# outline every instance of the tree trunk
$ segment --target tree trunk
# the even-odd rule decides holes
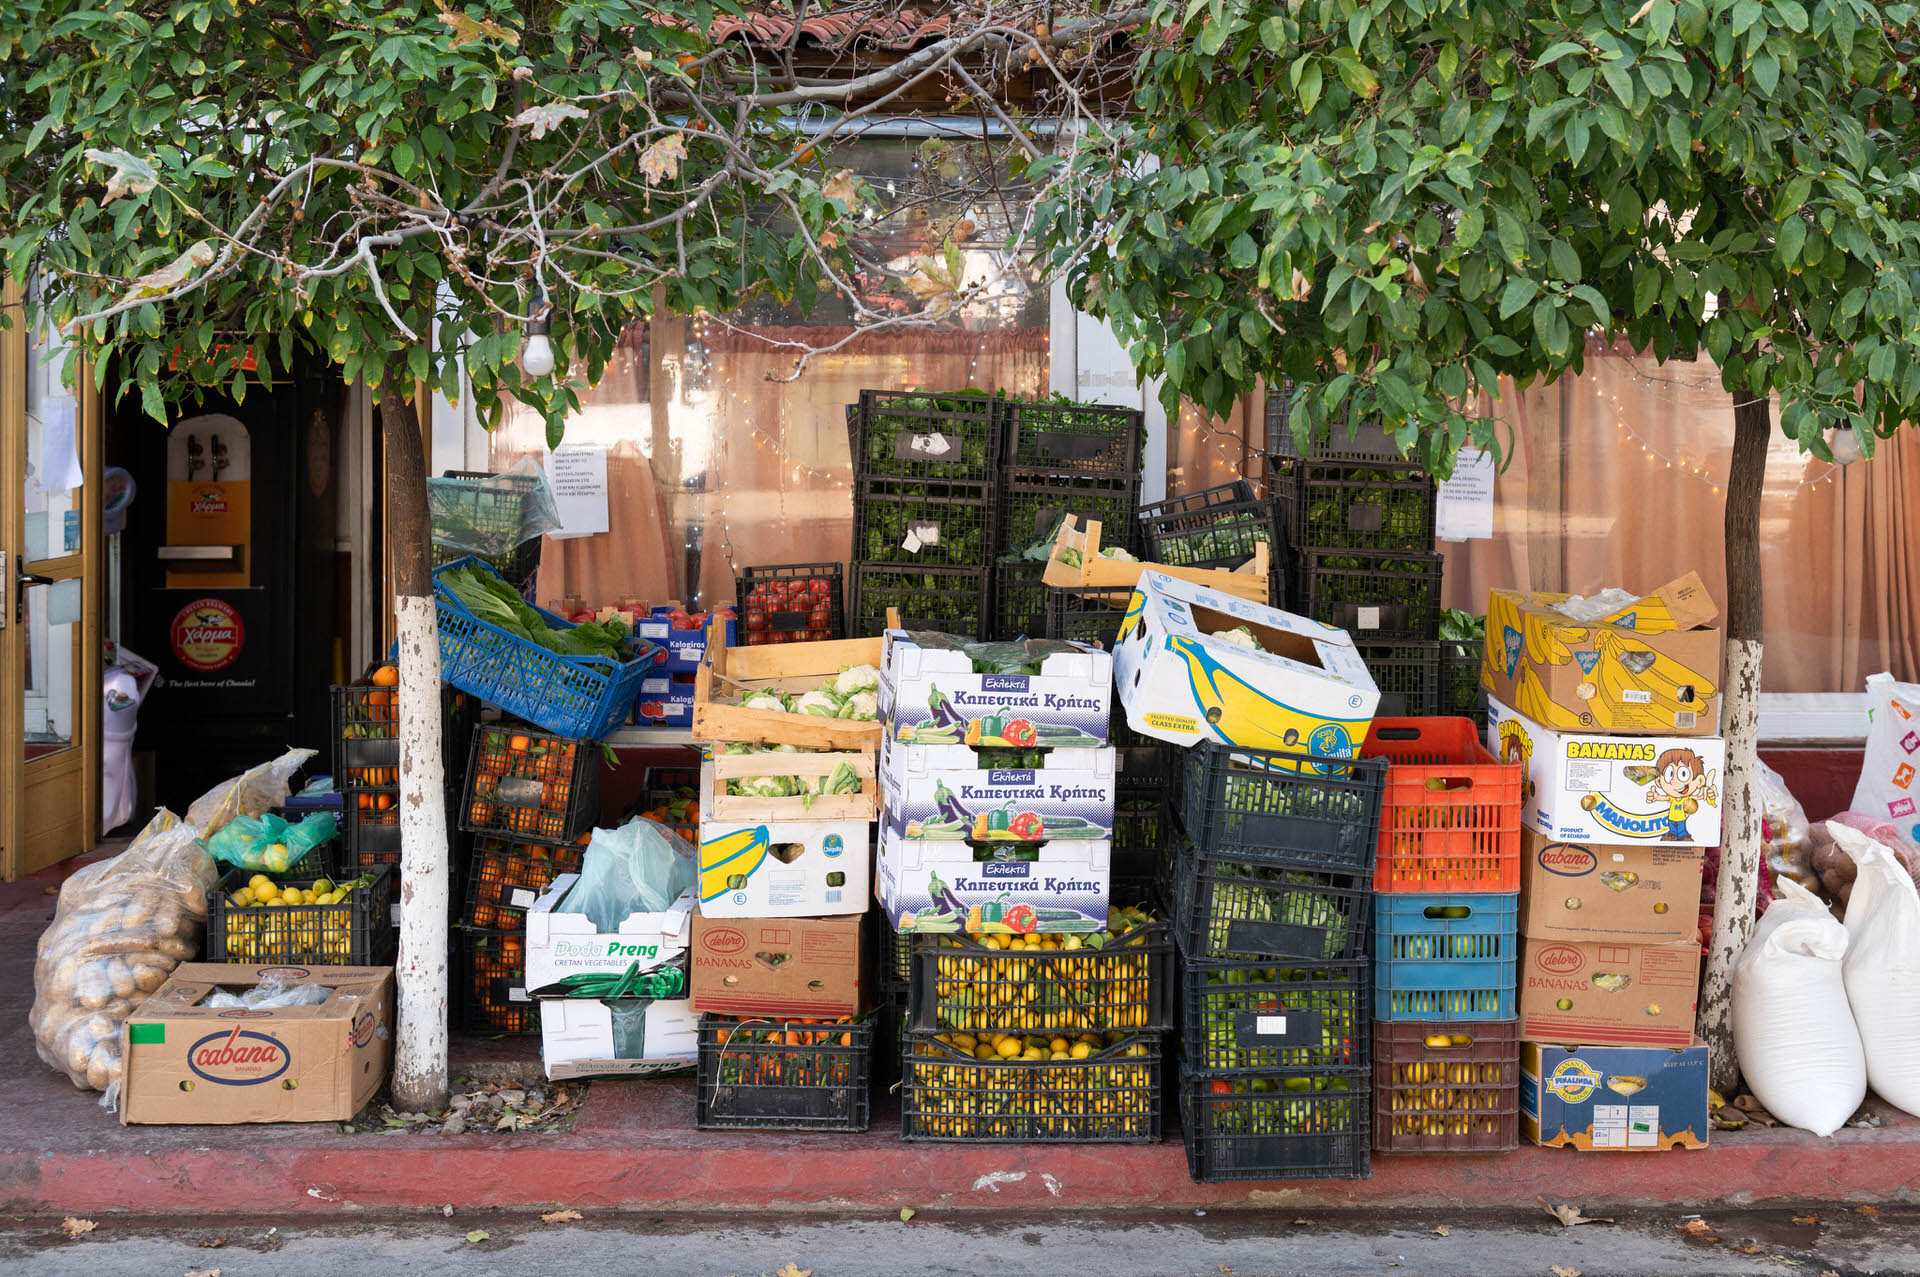
[[[381,397],[398,659],[399,808],[402,838],[399,953],[397,970],[398,1018],[392,1077],[394,1107],[409,1112],[433,1112],[445,1107],[448,1093],[448,988],[449,862],[443,759],[440,662],[430,562],[430,530],[423,445],[415,406],[393,391]]]
[[[1710,1079],[1714,1088],[1730,1099],[1739,1081],[1739,1064],[1731,1036],[1731,971],[1754,931],[1759,865],[1762,852],[1761,805],[1757,780],[1758,704],[1761,682],[1763,601],[1759,553],[1759,508],[1771,428],[1769,401],[1747,398],[1743,391],[1734,403],[1735,435],[1727,486],[1724,522],[1726,576],[1728,584],[1726,650],[1721,727],[1726,746],[1726,764],[1722,787],[1723,826],[1712,933],[1698,1017],[1699,1034],[1710,1048]]]

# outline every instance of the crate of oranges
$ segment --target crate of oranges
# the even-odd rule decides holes
[[[474,927],[489,930],[513,930],[525,927],[525,912],[550,886],[561,873],[578,873],[585,848],[580,843],[564,847],[512,842],[496,838],[476,837],[467,869],[467,922]],[[581,843],[591,836],[583,834]]]
[[[397,936],[392,915],[392,869],[382,865],[348,882],[231,870],[208,895],[208,960],[356,966],[385,965],[396,960]]]
[[[474,833],[500,835],[516,841],[568,845],[591,830],[598,818],[600,759],[593,742],[563,737],[518,724],[483,724],[473,734],[467,798],[461,810],[460,827]]]
[[[458,967],[453,982],[457,1026],[464,1031],[491,1034],[537,1034],[540,1030],[539,1012],[526,987],[526,943],[522,933],[461,929],[459,933]]]
[[[1373,1140],[1375,1152],[1499,1152],[1518,1147],[1519,1043],[1517,1020],[1499,1021],[1385,1021],[1374,1024],[1374,1079]]]
[[[391,662],[373,665],[357,683],[331,688],[335,785],[342,803],[340,822],[345,865],[355,868],[400,863],[399,803],[398,670]],[[450,823],[456,815],[452,805],[459,792],[457,784],[478,710],[478,702],[468,694],[443,685],[441,696],[443,743]]]
[[[699,1025],[697,1129],[748,1129],[802,1131],[863,1131],[868,1130],[873,1032],[871,1023],[844,1018],[835,1021],[746,1019],[705,1015]]]
[[[904,1044],[901,1087],[902,1137],[914,1141],[1028,1142],[1032,1143],[1157,1142],[1161,1135],[1162,1035],[1113,1033],[1064,1036],[910,1032]]]

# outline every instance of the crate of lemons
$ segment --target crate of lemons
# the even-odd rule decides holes
[[[1054,1040],[1076,1039],[1060,1050],[1070,1053],[1094,1034],[1168,1028],[1172,951],[1169,928],[1142,908],[1110,908],[1107,930],[1088,934],[1015,935],[951,933],[926,936],[914,956],[924,990],[931,975],[931,1023],[923,1000],[920,1028],[957,1031],[1002,1043],[1028,1035],[1049,1043]]]
[[[305,882],[276,882],[265,873],[254,873],[244,885],[228,893],[217,913],[224,923],[226,958],[245,961],[295,959],[322,964],[345,965],[357,960],[354,951],[354,917],[369,905],[365,894],[377,878],[373,873],[340,883],[324,877]]]
[[[1516,1100],[1511,1061],[1485,1060],[1445,1060],[1393,1062],[1384,1086],[1383,1105],[1391,1114],[1390,1133],[1396,1136],[1462,1136],[1499,1134],[1503,1116],[1513,1110]],[[1467,1048],[1474,1040],[1467,1034],[1427,1034],[1423,1043],[1429,1051]]]
[[[915,1036],[905,1049],[903,1133],[907,1138],[1027,1141],[1147,1141],[1159,1139],[1159,1036],[1114,1032],[1056,1036],[957,1032]]]

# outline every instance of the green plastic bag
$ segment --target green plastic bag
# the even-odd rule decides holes
[[[275,814],[237,817],[227,822],[206,843],[208,852],[219,861],[246,869],[271,873],[284,873],[318,847],[338,835],[338,823],[331,813],[314,813],[292,824]]]

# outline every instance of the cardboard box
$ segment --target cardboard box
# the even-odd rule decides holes
[[[1520,759],[1525,765],[1521,825],[1557,840],[1588,845],[1655,844],[1692,847],[1719,846],[1722,822],[1720,783],[1725,763],[1725,743],[1718,738],[1628,737],[1557,733],[1523,716],[1499,699],[1490,699],[1487,747],[1504,760]]]
[[[1529,829],[1522,832],[1520,933],[1537,939],[1613,943],[1658,944],[1688,941],[1696,935],[1704,854],[1700,850],[1659,844],[1645,847],[1593,845],[1559,842]]]
[[[1524,1041],[1521,1056],[1521,1134],[1536,1144],[1594,1150],[1658,1152],[1675,1147],[1690,1149],[1706,1148],[1709,1138],[1708,1047],[1696,1040],[1678,1049],[1619,1047],[1570,1047]]]
[[[692,1001],[694,1011],[734,1016],[787,1016],[827,1018],[859,1014],[864,1008],[862,917],[735,920],[708,916],[704,905],[694,915],[690,956]]]
[[[962,651],[920,646],[903,631],[889,631],[885,637],[878,702],[880,718],[895,739],[910,742],[1018,747],[1096,747],[1108,744],[1113,677],[1113,657],[1100,649],[1083,645],[1045,657],[1038,674],[975,674],[971,657]]]
[[[990,853],[963,843],[905,839],[883,828],[878,861],[878,897],[888,920],[897,931],[983,931],[999,933],[1088,932],[1105,929],[1111,882],[1111,842],[1055,840],[1038,844],[1004,845]]]
[[[385,1081],[391,1048],[394,990],[392,968],[190,963],[181,965],[121,1027],[124,1073],[118,1113],[123,1124],[223,1124],[307,1121],[349,1122]],[[215,990],[243,991],[257,985],[270,974],[294,986],[319,985],[330,991],[324,1003],[263,1010],[201,1006]]]
[[[547,1078],[555,1080],[595,1076],[632,1076],[683,1069],[697,1061],[698,1019],[689,999],[586,999],[564,998],[542,1001],[540,1008],[543,1061]]]
[[[1354,757],[1364,741],[1379,699],[1378,691],[1350,637],[1339,629],[1152,571],[1143,572],[1114,646],[1114,670],[1128,724],[1136,731],[1183,746],[1203,740],[1340,757]],[[1265,651],[1256,651],[1218,636],[1243,626],[1253,630]]]
[[[925,746],[889,740],[883,750],[880,774],[885,826],[910,839],[1034,841],[1049,837],[1104,841],[1113,835],[1117,758],[1115,748],[1046,750],[1039,768],[982,768],[977,751],[965,745]]]
[[[601,933],[585,914],[556,911],[579,879],[579,874],[563,874],[533,903],[526,916],[526,987],[534,997],[564,997],[591,977],[616,977],[629,972],[646,972],[684,955],[688,948],[690,920],[695,898],[694,889],[687,889],[669,910],[632,913],[614,933]]]
[[[690,673],[698,669],[706,657],[709,643],[723,637],[725,646],[732,646],[736,640],[736,619],[732,617],[711,617],[709,623],[694,629],[675,629],[669,624],[674,605],[654,605],[647,616],[637,618],[634,627],[637,636],[659,645],[662,651],[656,658],[656,669],[663,672]]]
[[[1575,622],[1552,608],[1570,595],[1497,590],[1490,594],[1482,675],[1483,685],[1494,695],[1546,727],[1569,732],[1713,736],[1719,731],[1722,632],[1709,624],[1718,613],[1697,573],[1690,573],[1595,623]]]
[[[642,679],[635,706],[635,720],[639,726],[688,725],[691,721],[694,696],[695,674],[649,674]]]
[[[871,827],[866,821],[777,821],[738,823],[708,820],[700,823],[699,892],[701,909],[712,917],[745,918],[782,918],[864,913],[870,891],[872,850]]]
[[[1682,1047],[1690,1041],[1694,1022],[1701,952],[1696,940],[1659,945],[1614,944],[1521,938],[1519,1015],[1521,1038],[1550,1043],[1617,1046]]]

